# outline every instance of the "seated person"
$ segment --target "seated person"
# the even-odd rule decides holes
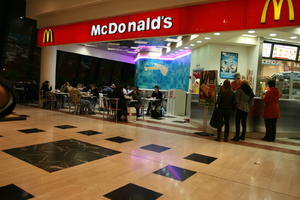
[[[140,112],[141,104],[141,95],[139,90],[140,89],[136,87],[136,89],[135,87],[131,93],[132,98],[133,100],[137,100],[138,101],[134,103],[134,106],[136,110],[136,114],[138,118],[139,117],[141,116]]]
[[[52,91],[52,87],[50,85],[49,81],[46,81],[42,83],[42,85],[41,89],[40,89],[42,93],[42,97],[45,98],[46,98],[46,96],[47,92],[48,92]]]
[[[80,91],[76,88],[72,88],[74,87],[70,88],[69,92],[70,94],[70,98],[76,98],[71,101],[76,101],[78,99],[81,105],[80,109],[80,113],[84,113],[83,112],[85,109],[86,107],[88,110],[88,114],[95,114],[92,109],[92,105],[90,101],[88,100],[86,100],[81,98],[81,94]]]
[[[123,92],[123,88],[118,85],[116,87],[110,95],[109,98],[117,98],[119,99],[118,104],[118,108],[121,110],[117,112],[117,117],[119,121],[127,121],[127,104],[124,93]],[[114,107],[115,107],[115,105],[111,105]]]
[[[99,92],[95,85],[94,84],[90,84],[90,91],[93,97],[96,97],[92,99],[93,106],[95,107],[95,106],[99,99]]]
[[[66,93],[68,93],[70,85],[70,84],[71,83],[67,82],[65,83],[64,83],[61,87],[60,91]]]
[[[158,88],[157,84],[154,88],[154,90],[151,96],[151,97],[160,100],[158,101],[149,102],[148,108],[147,110],[147,114],[145,115],[149,115],[150,111],[151,110],[156,109],[161,105],[162,101],[162,94],[159,90],[159,86]]]
[[[103,95],[106,96],[110,96],[113,91],[116,87],[115,83],[114,85],[113,83],[112,85],[108,87],[106,85],[103,90]]]

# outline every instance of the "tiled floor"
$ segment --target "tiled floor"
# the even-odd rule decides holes
[[[115,123],[87,117],[27,107],[18,106],[16,113],[31,115],[27,120],[19,121],[1,122],[0,136],[0,199],[2,200],[3,188],[7,191],[16,191],[15,186],[32,195],[34,200],[102,200],[106,199],[119,200],[135,199],[142,200],[213,200],[217,199],[224,200],[300,200],[300,157],[297,153],[300,148],[296,140],[282,140],[274,145],[274,149],[269,149],[270,143],[249,139],[244,142],[236,143],[215,142],[209,137],[195,135],[194,132],[201,131],[187,123],[182,124],[173,122],[175,118],[169,118],[167,124],[160,120],[152,121],[148,119],[133,124]],[[21,134],[18,130],[37,128],[45,132],[30,134]],[[7,192],[4,199],[14,199],[17,192]],[[62,125],[70,125],[74,128],[63,129],[55,127]],[[115,141],[106,140],[113,137]]]

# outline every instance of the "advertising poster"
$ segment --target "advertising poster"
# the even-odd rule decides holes
[[[217,72],[216,70],[213,70],[209,71],[202,71],[201,74],[200,78],[199,95],[199,102],[201,105],[210,106],[214,106],[216,101],[216,94],[217,76]]]
[[[238,65],[238,53],[228,52],[221,52],[221,56],[220,73],[220,78],[223,79],[234,79],[235,75],[237,71]]]
[[[190,92],[194,94],[199,94],[199,88],[201,73],[204,69],[202,68],[200,69],[194,69],[192,74],[191,81],[191,88]]]

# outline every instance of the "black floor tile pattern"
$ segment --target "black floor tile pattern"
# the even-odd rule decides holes
[[[201,136],[213,136],[215,135],[210,133],[204,132],[194,132],[194,134]]]
[[[82,164],[99,159],[117,154],[122,152],[113,150],[72,139],[64,140],[34,145],[24,147],[5,150],[3,151],[11,155],[49,172],[53,172],[74,166]]]
[[[26,129],[20,130],[17,131],[28,134],[30,133],[34,133],[45,132],[45,131],[40,129],[34,128],[30,129]]]
[[[64,129],[77,128],[75,126],[69,125],[61,125],[59,126],[54,126],[57,128]]]
[[[183,123],[181,124],[186,123],[188,122],[186,121],[174,120],[176,121],[171,121],[177,123]]]
[[[184,158],[186,159],[202,163],[209,164],[216,160],[217,158],[204,155],[200,154],[198,154],[194,153]]]
[[[169,147],[159,146],[161,145],[149,144],[151,145],[147,145],[140,148],[142,149],[152,151],[159,153],[170,149]]]
[[[154,200],[163,195],[161,194],[156,192],[139,186],[134,184],[128,184],[124,186],[105,195],[104,196],[109,199],[114,200]]]
[[[90,136],[93,135],[102,134],[102,132],[99,132],[91,130],[88,130],[84,131],[77,132],[79,133]]]
[[[14,121],[25,120],[27,119],[27,117],[23,115],[12,114],[5,117],[1,118],[0,117],[0,122]]]
[[[11,185],[5,185],[7,186],[0,187],[0,199],[5,200],[25,200],[35,197],[32,194],[28,193],[20,188],[13,184],[9,184]]]
[[[132,139],[124,138],[126,137],[116,136],[118,137],[107,138],[106,140],[112,141],[113,142],[122,143],[132,141]]]
[[[290,138],[287,139],[297,140],[300,140],[300,137],[294,137]]]
[[[176,180],[183,181],[190,177],[196,173],[197,172],[193,171],[178,167],[170,165],[167,165],[167,166],[154,172],[153,173],[167,177],[171,178]]]

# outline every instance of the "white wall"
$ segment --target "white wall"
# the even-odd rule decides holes
[[[80,45],[70,44],[72,45],[63,45],[57,46],[57,50],[84,55],[89,56],[101,58],[111,60],[128,63],[133,64],[135,64],[134,58],[129,56],[118,54],[107,51],[102,50],[94,48],[92,48]]]
[[[219,78],[220,64],[221,53],[222,51],[238,53],[238,71],[241,75],[246,77],[247,69],[253,70],[255,79],[256,82],[256,77],[257,69],[259,54],[259,45],[253,46],[235,46],[231,45],[213,44],[209,44],[193,50],[191,58],[191,66],[190,75],[192,76],[193,69],[200,68],[204,68],[204,70],[218,70],[218,83],[222,82],[223,80]],[[255,87],[254,90],[255,92]]]

